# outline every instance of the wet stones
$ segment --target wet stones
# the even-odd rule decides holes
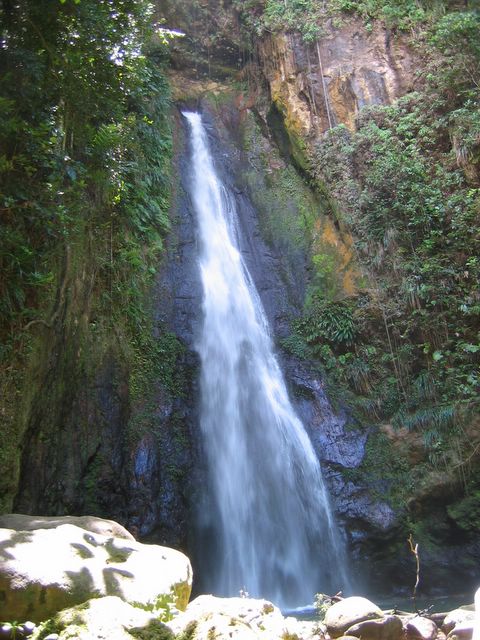
[[[403,627],[401,619],[397,616],[393,615],[389,615],[379,619],[363,621],[354,625],[347,630],[347,635],[370,640],[400,640],[403,636]]]
[[[344,635],[358,635],[347,633],[350,628],[359,623],[367,620],[383,618],[383,614],[380,608],[372,602],[365,598],[356,596],[344,599],[332,605],[327,611],[325,617],[325,623],[328,632],[331,638],[338,638]]]
[[[408,621],[405,626],[405,633],[407,640],[435,640],[438,633],[438,626],[431,620],[421,616],[416,616]]]

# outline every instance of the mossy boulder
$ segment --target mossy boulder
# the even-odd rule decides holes
[[[164,547],[142,544],[135,541],[90,532],[71,524],[64,524],[52,529],[41,529],[26,531],[17,531],[10,529],[0,529],[0,619],[43,621],[65,608],[82,603],[90,599],[111,595],[151,611],[160,610],[166,594],[171,594],[176,607],[181,610],[185,609],[190,593],[192,581],[192,570],[188,558],[178,551]]]
[[[42,640],[52,634],[58,634],[59,640],[74,638],[78,640],[92,640],[92,638],[111,638],[117,640],[149,639],[162,640],[169,640],[173,638],[173,633],[152,614],[141,609],[134,607],[115,596],[107,596],[107,597],[91,600],[81,605],[63,610],[37,628],[32,636],[32,640]]]

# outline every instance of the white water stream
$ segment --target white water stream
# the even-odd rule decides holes
[[[233,197],[217,177],[200,114],[185,111],[184,115],[190,125],[192,153],[192,182],[191,193],[198,222],[201,279],[203,286],[203,327],[197,345],[201,360],[201,425],[208,459],[210,490],[219,514],[214,536],[218,555],[209,588],[218,595],[237,596],[242,588],[252,596],[269,598],[279,605],[293,607],[311,602],[316,591],[334,592],[347,586],[342,549],[332,515],[318,460],[303,425],[292,407],[281,371],[273,351],[267,320],[258,294],[238,249],[236,211]]]

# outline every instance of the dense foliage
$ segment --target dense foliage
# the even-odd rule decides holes
[[[0,260],[1,340],[6,345],[30,320],[48,322],[48,293],[57,277],[59,257],[68,250],[77,254],[83,238],[90,237],[93,249],[91,258],[95,263],[95,286],[103,288],[110,299],[120,295],[127,308],[138,294],[138,282],[130,280],[132,273],[148,270],[151,265],[145,252],[155,253],[161,245],[161,236],[167,227],[168,169],[171,143],[166,116],[168,97],[166,83],[155,62],[162,53],[165,44],[151,32],[152,8],[148,3],[125,0],[49,0],[41,3],[23,0],[15,3],[3,2],[0,18],[3,28],[0,55],[0,195]]]
[[[424,61],[416,82],[417,90],[390,106],[365,107],[358,114],[355,133],[342,126],[333,127],[326,136],[302,146],[308,158],[301,165],[319,192],[333,196],[332,212],[340,226],[353,235],[355,252],[366,278],[358,294],[346,300],[339,289],[328,285],[332,268],[327,256],[318,255],[312,240],[312,275],[302,316],[292,323],[293,332],[283,345],[299,356],[320,362],[330,382],[330,396],[346,399],[361,421],[388,423],[421,433],[431,463],[458,469],[463,477],[476,451],[476,441],[470,442],[480,391],[479,359],[480,349],[479,245],[480,199],[480,15],[477,1],[383,0],[251,0],[236,4],[248,29],[258,35],[285,31],[298,34],[308,43],[322,37],[327,20],[336,28],[352,18],[361,19],[368,33],[375,21],[383,23],[393,37],[396,31]]]
[[[153,375],[173,393],[178,385],[172,371],[181,346],[159,326],[155,340],[146,292],[157,267],[168,222],[172,146],[171,142],[169,89],[162,69],[167,48],[165,31],[154,30],[153,7],[145,0],[21,0],[1,3],[0,86],[0,393],[2,397],[2,441],[0,445],[0,463],[5,471],[0,487],[0,510],[10,509],[19,473],[19,454],[26,437],[40,437],[42,446],[65,423],[69,405],[90,384],[94,390],[96,377],[107,360],[116,362],[118,395],[125,388],[132,409],[149,393]],[[86,475],[85,486],[98,486],[96,475]],[[40,417],[29,432],[30,415]],[[88,411],[76,419],[88,421]]]
[[[356,16],[363,19],[368,30],[374,20],[381,20],[389,28],[410,32],[422,27],[432,19],[439,19],[447,13],[454,23],[457,18],[446,12],[460,4],[452,0],[445,2],[441,0],[283,0],[233,0],[247,27],[258,36],[268,32],[283,32],[287,31],[300,33],[306,42],[312,42],[322,34],[322,25],[329,19],[333,19],[337,25],[348,16]],[[477,0],[465,0],[462,4],[464,9],[478,9]]]
[[[459,467],[471,460],[472,447],[468,430],[478,409],[480,381],[478,369],[480,349],[479,243],[480,199],[480,52],[478,41],[480,14],[476,11],[454,11],[428,23],[428,10],[422,28],[421,45],[431,61],[420,76],[419,89],[390,106],[365,107],[360,113],[353,133],[343,126],[335,127],[316,144],[311,154],[311,172],[318,184],[326,185],[340,205],[340,220],[353,234],[359,263],[365,266],[370,284],[355,299],[320,302],[326,293],[316,286],[311,294],[302,319],[297,324],[289,346],[301,354],[300,338],[304,340],[303,354],[321,360],[336,388],[341,384],[363,419],[390,421],[395,426],[421,431],[432,462],[446,462],[453,455]],[[370,6],[373,17],[383,17],[390,4],[382,3],[382,14],[373,11],[374,3],[348,3],[358,8]],[[347,332],[355,328],[355,340]]]

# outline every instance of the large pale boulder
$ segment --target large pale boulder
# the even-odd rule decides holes
[[[474,597],[475,615],[473,632],[472,636],[472,640],[480,640],[480,587],[476,592]]]
[[[174,633],[188,635],[189,640],[229,640],[233,638],[240,640],[280,640],[286,638],[295,638],[299,640],[312,640],[319,637],[314,631],[315,623],[302,623],[293,618],[284,618],[277,607],[265,600],[246,598],[220,598],[207,595],[198,597],[188,605],[186,611],[167,623]]]
[[[60,640],[68,639],[83,640],[101,639],[130,640],[137,639],[150,631],[153,637],[163,640],[173,640],[173,633],[164,625],[155,619],[154,615],[141,609],[134,607],[114,595],[102,598],[90,600],[86,603],[59,612],[49,621],[38,626],[30,640],[39,640],[50,634],[56,634]],[[158,635],[153,633],[154,629],[158,631]]]
[[[18,531],[30,531],[38,529],[50,529],[55,528],[64,524],[71,524],[91,532],[112,537],[133,540],[135,539],[131,533],[126,530],[123,526],[114,521],[101,518],[94,516],[57,516],[49,517],[20,514],[4,514],[0,516],[0,528],[10,529]]]
[[[363,640],[402,640],[404,634],[402,620],[397,616],[393,615],[389,615],[382,618],[365,620],[354,625],[348,628],[346,632],[346,636],[354,636]]]
[[[52,529],[42,529],[27,531],[16,531],[9,529],[0,529],[0,619],[42,621],[64,608],[79,604],[91,598],[114,595],[130,603],[153,609],[160,605],[162,596],[173,592],[177,609],[185,609],[191,592],[192,574],[190,562],[185,555],[172,549],[155,545],[145,545],[135,541],[100,535],[70,524],[64,524]]]
[[[447,640],[472,640],[473,636],[474,626],[474,620],[470,621],[466,621],[462,623],[458,624],[449,632],[447,636]]]
[[[363,597],[353,596],[344,599],[334,604],[327,610],[324,621],[329,635],[333,638],[337,638],[345,634],[347,630],[357,624],[366,620],[383,618],[383,614],[380,608],[372,602]]]
[[[475,613],[474,611],[462,608],[458,608],[448,613],[444,620],[442,627],[443,631],[448,634],[457,626],[465,624],[473,624],[475,617]]]

